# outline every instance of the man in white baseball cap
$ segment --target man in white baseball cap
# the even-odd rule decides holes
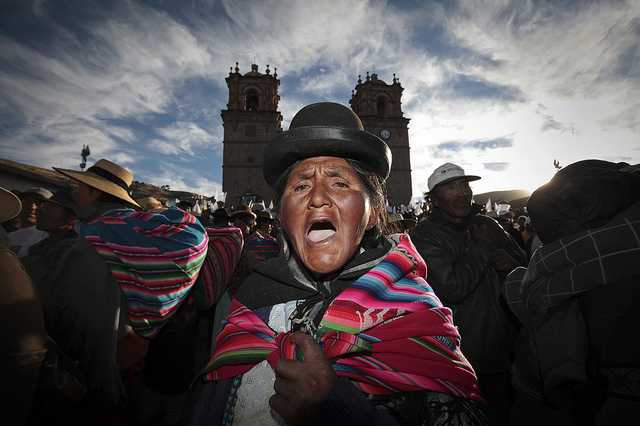
[[[510,357],[518,330],[500,300],[502,284],[506,276],[512,269],[525,264],[526,258],[515,242],[493,218],[478,214],[483,206],[472,203],[473,193],[468,182],[479,180],[479,176],[467,174],[459,165],[447,163],[437,167],[428,180],[428,191],[424,196],[433,206],[431,214],[410,231],[412,241],[426,262],[428,271],[427,280],[444,305],[452,309],[455,324],[459,329],[462,338],[461,348],[477,373],[480,390],[488,404],[500,412],[503,418],[508,418],[512,393],[509,371]]]

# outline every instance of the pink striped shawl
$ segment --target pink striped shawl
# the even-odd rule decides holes
[[[106,213],[92,222],[76,221],[76,230],[88,240],[110,268],[125,297],[132,326],[140,336],[152,338],[176,311],[194,284],[207,253],[208,239],[207,233],[195,217],[179,209],[173,207],[161,213],[136,212],[131,210],[116,210]]]
[[[423,278],[426,268],[424,261],[417,253],[409,238],[405,236],[383,261],[357,280],[330,304],[317,331],[316,338],[339,376],[348,376],[358,388],[370,394],[383,395],[427,389],[482,401],[473,369],[459,349],[460,336],[453,323],[450,309],[443,306]],[[219,380],[245,373],[262,360],[266,359],[274,366],[279,358],[303,359],[297,348],[288,341],[289,333],[275,333],[250,310],[234,300],[229,314],[217,339],[213,358],[203,371],[206,380]]]

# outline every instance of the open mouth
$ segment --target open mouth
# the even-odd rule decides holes
[[[328,239],[336,233],[336,228],[331,222],[327,221],[313,223],[310,228],[307,235],[308,240],[312,242],[319,242]]]

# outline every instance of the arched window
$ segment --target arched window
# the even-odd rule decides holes
[[[390,108],[388,96],[384,95],[379,95],[376,99],[376,115],[379,117],[385,117],[389,116],[389,106]]]
[[[257,111],[259,106],[258,91],[255,89],[249,89],[245,94],[245,110],[250,111]]]

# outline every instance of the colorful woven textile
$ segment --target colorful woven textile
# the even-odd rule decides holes
[[[131,210],[116,210],[108,212],[91,222],[76,221],[76,231],[84,236],[98,252],[111,270],[125,297],[132,326],[139,335],[149,338],[153,337],[167,320],[174,314],[194,284],[207,253],[208,237],[204,229],[195,217],[177,208],[173,207],[161,213],[136,212]]]
[[[279,247],[276,239],[272,237],[264,237],[256,231],[255,233],[244,242],[245,249],[253,253],[261,261],[277,257],[279,253]]]
[[[202,267],[191,296],[194,300],[196,308],[203,310],[207,309],[214,305],[226,289],[233,275],[236,266],[240,258],[243,246],[242,232],[239,228],[231,227],[226,228],[205,228],[209,238],[209,248],[207,252],[205,263]]]
[[[423,278],[426,268],[423,260],[414,254],[415,249],[408,237],[402,237],[397,247],[381,262],[339,295],[329,306],[315,336],[339,376],[348,376],[358,388],[370,394],[383,395],[427,389],[481,401],[474,371],[459,350],[459,335],[453,323],[450,310],[442,305]],[[302,359],[300,353],[288,340],[289,333],[275,333],[250,310],[234,299],[230,313],[217,339],[213,358],[204,371],[206,380],[219,380],[245,373],[265,358],[274,366],[279,358]]]

